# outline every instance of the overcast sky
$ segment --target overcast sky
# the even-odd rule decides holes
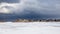
[[[23,15],[27,14],[31,14],[31,12],[41,15],[41,14],[44,15],[48,15],[52,16],[50,15],[55,16],[60,16],[60,0],[0,0],[0,13],[6,13],[4,14],[8,13],[7,14],[13,13]]]

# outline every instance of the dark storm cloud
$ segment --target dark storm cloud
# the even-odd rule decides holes
[[[6,12],[9,12],[9,11],[12,12],[15,16],[12,16],[11,17],[9,16],[9,19],[15,17],[15,18],[22,18],[23,19],[23,18],[26,18],[26,19],[38,19],[41,18],[41,19],[46,18],[47,19],[47,18],[60,18],[60,0],[21,0],[21,2],[19,0],[17,1],[17,0],[0,0],[0,2],[7,2],[7,3],[1,3],[0,7],[5,7],[1,9],[0,11],[3,11],[4,14],[4,11]],[[16,4],[16,2],[20,2]],[[13,5],[12,3],[14,3]],[[12,9],[14,9],[12,10]],[[3,11],[3,10],[5,10]],[[10,4],[11,3],[11,4]],[[8,9],[7,9],[8,8]],[[8,10],[8,11],[7,10]],[[11,11],[10,10],[11,10]],[[8,18],[7,19],[8,19]]]
[[[9,4],[9,3],[7,4],[7,3],[2,3],[1,6],[8,6],[8,5],[15,8],[16,11],[13,12],[16,12],[16,13],[21,13],[22,12],[22,13],[25,13],[25,11],[23,11],[24,9],[30,9],[30,10],[34,10],[34,12],[39,13],[40,14],[41,13],[41,14],[46,14],[46,15],[60,15],[60,0],[21,0],[21,2],[19,1],[20,3],[17,3],[17,5],[15,5],[16,3],[15,4]],[[13,1],[16,2],[17,0],[0,0],[1,1],[11,2],[12,3]],[[28,11],[28,14],[30,11]],[[11,11],[12,13],[13,11]],[[16,8],[18,8],[16,9]],[[17,10],[17,9],[19,9]],[[19,10],[21,10],[19,11]],[[5,9],[4,10],[5,10]],[[17,12],[18,11],[18,12]],[[26,12],[27,13],[27,12]]]
[[[21,1],[19,0],[0,0],[0,4],[2,2],[13,3],[17,3]]]

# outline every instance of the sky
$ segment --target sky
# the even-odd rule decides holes
[[[4,2],[11,3],[19,3],[19,0],[0,0],[0,2]]]
[[[0,0],[0,15],[1,13],[6,14],[11,14],[18,15],[19,17],[23,17],[23,18],[25,17],[28,18],[26,17],[30,18],[34,18],[32,17],[38,16],[39,19],[41,17],[45,18],[49,17],[47,18],[60,18],[60,0]],[[29,17],[29,16],[30,16],[31,17]],[[36,17],[36,18],[37,18],[37,17]]]

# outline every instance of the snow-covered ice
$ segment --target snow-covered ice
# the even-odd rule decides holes
[[[60,23],[58,22],[35,22],[23,23],[25,22],[21,23],[23,22],[18,23],[6,22],[4,23],[0,23],[0,34],[60,34]]]

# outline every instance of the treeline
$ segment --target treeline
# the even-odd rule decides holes
[[[39,20],[35,20],[23,19],[19,19],[14,22],[60,22],[60,19],[45,19]]]
[[[38,20],[26,19],[18,19],[11,21],[14,22],[60,22],[60,19],[42,19]],[[4,20],[0,20],[0,22],[7,22]]]

